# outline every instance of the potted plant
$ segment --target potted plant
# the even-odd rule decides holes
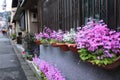
[[[50,38],[49,42],[51,46],[55,47],[59,47],[55,44],[58,42],[56,38],[57,36],[57,32],[54,30],[52,30],[50,34]]]
[[[50,39],[50,45],[54,47],[58,47],[57,44],[57,40],[53,39]]]
[[[69,32],[68,30],[63,36],[63,40],[68,47],[70,51],[71,50],[73,53],[77,53],[78,52],[77,45],[75,43],[75,37],[76,33],[74,29],[71,28]]]
[[[42,34],[37,34],[36,32],[35,37],[36,40],[35,41],[37,45],[40,45],[41,43],[40,39],[41,35]]]
[[[46,27],[43,29],[43,32],[40,32],[40,33],[36,35],[36,39],[40,41],[43,46],[48,46],[49,44],[50,39],[50,35],[52,32],[52,30],[50,28]]]
[[[15,40],[16,38],[16,34],[12,34],[11,36],[12,40]]]
[[[58,30],[57,37],[56,36],[57,43],[56,44],[59,48],[60,46],[60,49],[64,51],[68,51],[70,49],[68,47],[63,40],[63,38],[64,32],[62,30]]]
[[[32,60],[33,56],[34,55],[27,55],[27,60],[32,61],[33,59]]]
[[[34,55],[33,52],[34,54],[34,50],[37,46],[35,40],[36,42],[35,35],[32,33],[26,33],[25,37],[24,38],[25,51],[26,52],[30,55]]]
[[[76,37],[76,41],[77,45],[80,50],[78,51],[81,59],[84,61],[86,61],[90,63],[106,69],[113,69],[119,66],[120,61],[117,60],[120,60],[120,32],[113,31],[106,27],[108,26],[104,24],[100,22],[101,23],[95,22],[90,22],[82,29],[78,30]]]

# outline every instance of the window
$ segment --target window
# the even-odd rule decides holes
[[[21,16],[20,17],[20,28],[21,30],[25,30],[25,12],[22,12]]]

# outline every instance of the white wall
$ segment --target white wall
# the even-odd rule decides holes
[[[29,11],[29,21],[30,25],[29,23],[30,28],[30,32],[35,33],[39,32],[38,31],[38,23],[37,22],[32,20],[33,14],[32,13],[34,12]]]

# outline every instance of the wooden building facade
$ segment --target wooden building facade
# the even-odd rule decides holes
[[[38,5],[39,23],[39,26],[43,27],[46,26],[56,30],[60,29],[65,30],[69,30],[71,28],[75,28],[79,26],[81,26],[85,24],[88,18],[91,18],[99,20],[103,19],[105,23],[112,29],[118,29],[119,31],[120,21],[120,4],[119,6],[120,0],[39,0]]]

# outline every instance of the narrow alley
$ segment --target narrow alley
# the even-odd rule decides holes
[[[19,62],[15,53],[12,45],[11,45],[10,41],[7,37],[3,36],[0,32],[0,80],[27,80],[25,75],[21,67],[20,62]]]

